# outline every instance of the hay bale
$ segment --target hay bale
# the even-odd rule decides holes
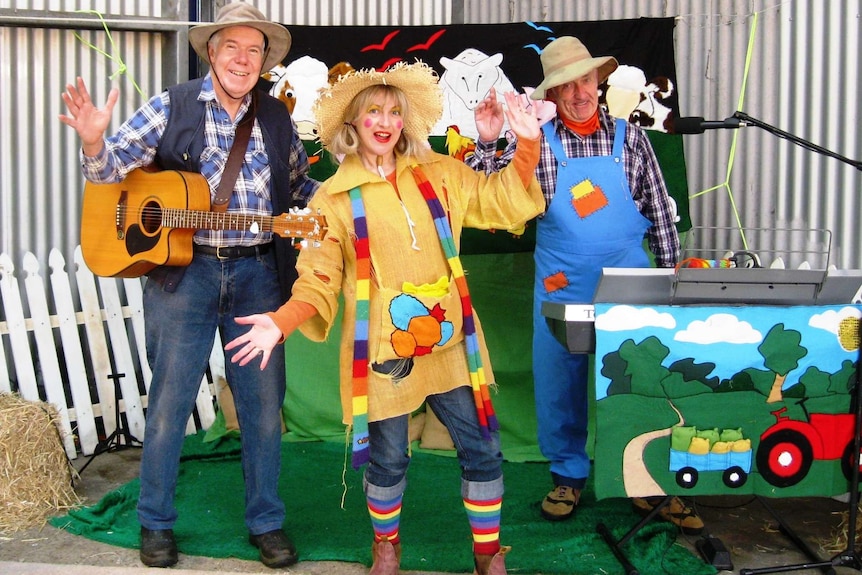
[[[849,546],[849,538],[850,515],[849,510],[835,513],[832,514],[840,516],[840,523],[832,532],[831,538],[821,538],[818,542],[821,550],[831,555],[841,553],[849,549],[858,549],[862,539],[862,504],[858,504],[857,509],[855,531],[855,546]]]
[[[0,395],[0,533],[10,533],[15,531],[44,525],[49,517],[62,510],[67,510],[82,503],[74,491],[73,480],[77,475],[63,448],[57,412],[53,405],[47,403],[26,401],[16,394],[4,393]]]

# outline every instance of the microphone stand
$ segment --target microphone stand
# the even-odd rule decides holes
[[[787,132],[752,117],[741,111],[737,111],[732,116],[738,119],[746,125],[753,125],[759,127],[780,138],[788,140],[804,148],[839,160],[854,167],[859,170],[862,170],[862,161],[854,160],[848,158],[805,140]]]
[[[755,575],[813,569],[818,569],[828,574],[835,574],[834,567],[848,567],[862,572],[862,561],[856,548],[857,517],[859,510],[859,490],[862,441],[862,368],[862,346],[860,346],[856,369],[855,385],[852,391],[852,410],[855,415],[852,466],[849,489],[847,541],[847,548],[827,560],[818,560],[816,556],[763,500],[758,498],[767,510],[778,520],[783,532],[807,555],[812,558],[812,562],[785,565],[774,567],[752,569],[744,568],[740,570],[740,575]],[[862,162],[850,159],[777,128],[750,116],[739,110],[732,115],[746,125],[753,125],[761,128],[776,136],[790,141],[806,149],[837,159],[862,171]],[[858,335],[862,340],[862,324]]]

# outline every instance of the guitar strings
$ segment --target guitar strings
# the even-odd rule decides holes
[[[213,212],[201,210],[188,210],[180,208],[165,208],[158,206],[145,206],[137,208],[118,206],[116,212],[117,224],[126,218],[141,222],[146,230],[152,230],[159,227],[178,228],[206,228],[202,223],[209,224],[210,228],[231,231],[253,231],[252,227],[257,226],[259,231],[278,233],[279,223],[284,225],[283,232],[299,236],[305,234],[312,236],[319,233],[321,222],[318,216],[303,213],[293,212],[271,216]],[[289,233],[290,229],[297,230]]]

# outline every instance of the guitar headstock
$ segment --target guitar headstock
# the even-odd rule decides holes
[[[291,208],[288,213],[278,215],[273,217],[272,224],[272,232],[282,237],[288,237],[303,240],[310,240],[316,244],[324,239],[328,230],[325,217],[319,211],[315,214],[310,208]]]

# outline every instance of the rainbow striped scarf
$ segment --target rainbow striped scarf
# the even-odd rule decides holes
[[[482,363],[478,336],[476,332],[473,308],[465,275],[460,260],[447,215],[434,190],[419,166],[413,165],[411,169],[420,190],[431,212],[444,253],[448,261],[461,299],[468,364],[480,428],[483,437],[490,440],[490,432],[498,430],[499,426],[492,404]]]
[[[356,281],[356,312],[352,374],[352,412],[353,430],[352,465],[356,470],[369,460],[368,407],[368,351],[370,279],[371,265],[367,221],[359,187],[355,187],[349,192],[353,214],[356,237],[355,244],[357,262]]]
[[[359,188],[349,191],[356,235],[355,245],[357,260],[356,320],[352,375],[353,395],[353,447],[352,466],[357,469],[369,460],[368,414],[368,335],[370,276],[370,256],[366,215]],[[490,432],[500,429],[492,404],[483,366],[469,290],[446,213],[433,188],[419,167],[415,165],[410,167],[418,186],[431,212],[441,245],[450,267],[461,300],[468,365],[480,429],[483,437],[490,439]]]

